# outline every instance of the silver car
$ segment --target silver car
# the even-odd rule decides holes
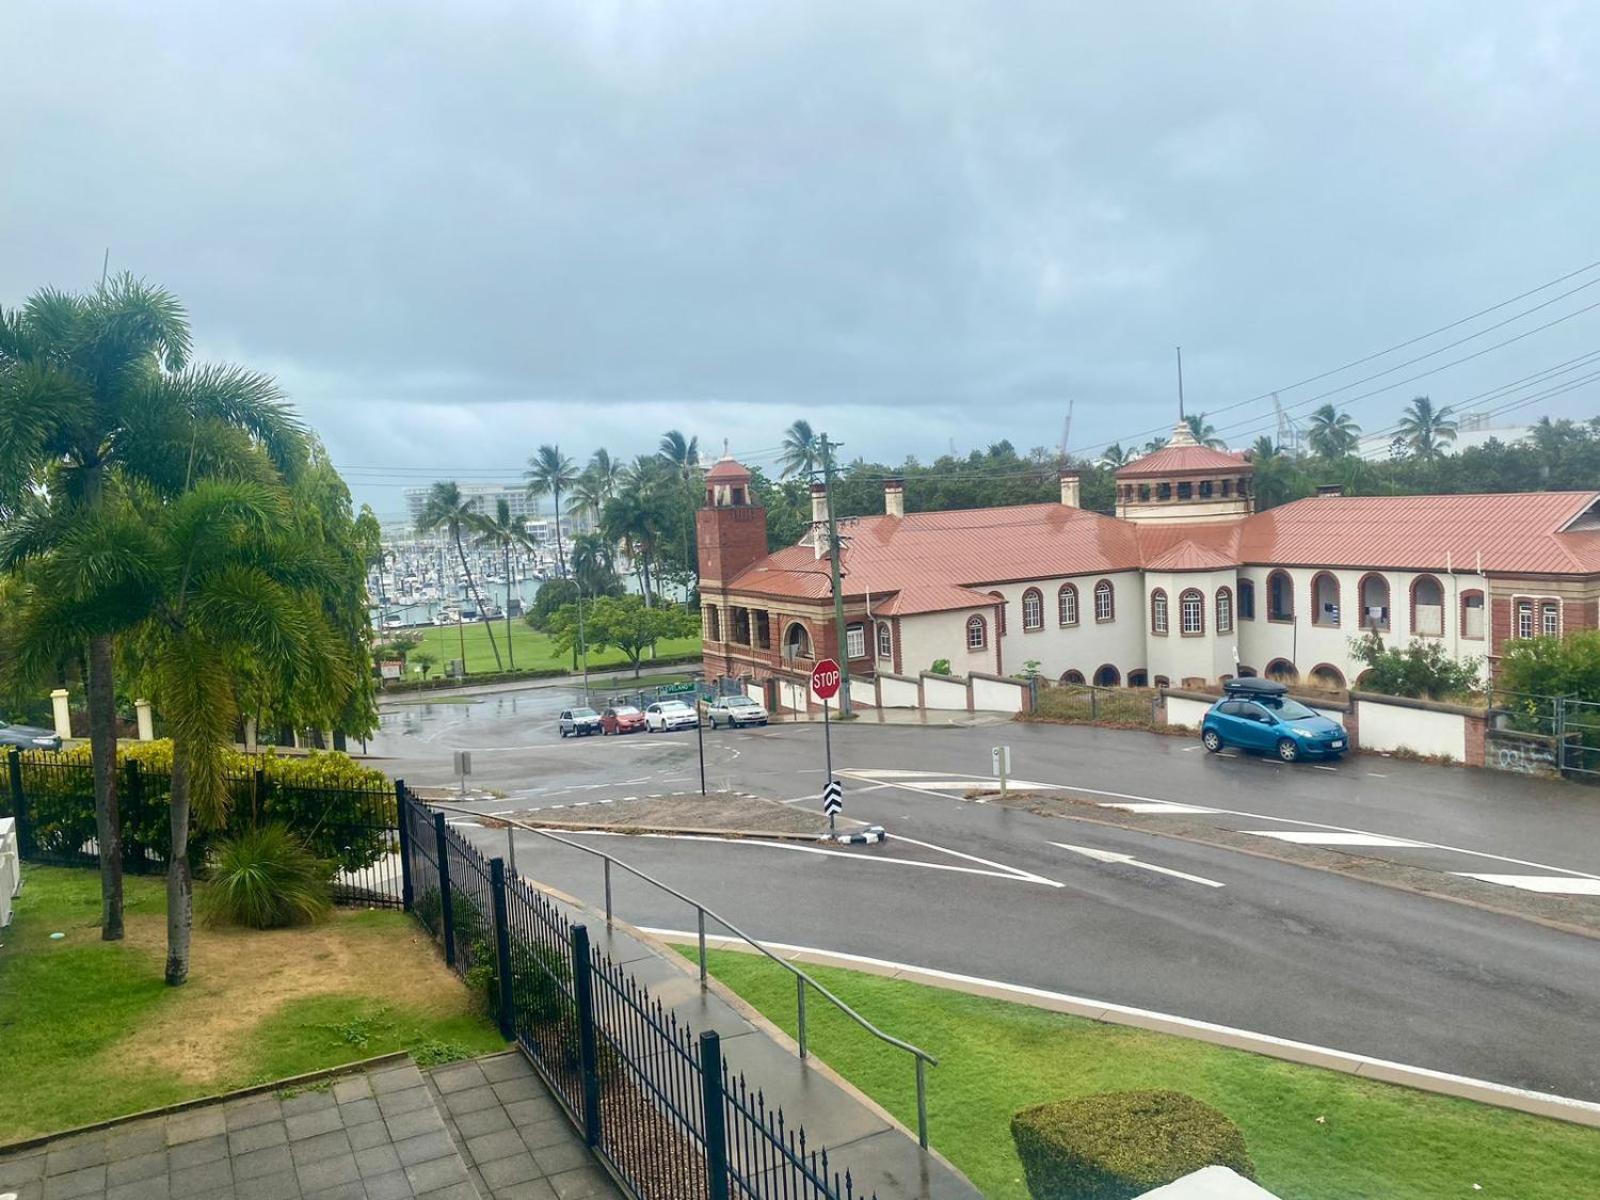
[[[559,728],[561,737],[576,736],[585,736],[602,732],[601,717],[593,708],[581,707],[562,711],[559,717]]]
[[[725,726],[768,725],[769,715],[764,706],[746,695],[720,696],[710,708],[710,722],[713,729]]]

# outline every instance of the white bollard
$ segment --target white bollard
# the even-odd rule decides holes
[[[72,739],[69,708],[69,692],[63,688],[56,688],[51,694],[53,709],[54,726],[57,733],[63,740]]]
[[[153,741],[155,738],[153,726],[153,716],[151,703],[146,699],[140,698],[135,700],[138,736],[139,741]]]

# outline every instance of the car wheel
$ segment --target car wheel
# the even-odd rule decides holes
[[[1222,740],[1214,729],[1206,729],[1202,735],[1202,742],[1207,751],[1214,753],[1220,752],[1222,745]]]
[[[558,730],[560,738],[564,739],[568,736],[567,732],[565,728],[562,728]]]
[[[1277,754],[1282,761],[1293,762],[1298,758],[1299,748],[1293,740],[1288,738],[1281,738],[1277,744]]]

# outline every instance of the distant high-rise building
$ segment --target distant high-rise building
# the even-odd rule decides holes
[[[532,519],[540,516],[543,497],[535,498],[528,495],[523,485],[495,483],[459,483],[459,490],[473,511],[491,516],[495,514],[498,500],[507,500],[512,518],[520,516]],[[409,519],[414,527],[426,503],[430,487],[407,488],[404,492]]]

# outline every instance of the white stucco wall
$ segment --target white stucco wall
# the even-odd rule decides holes
[[[929,669],[937,659],[948,659],[953,672],[964,675],[968,670],[994,671],[995,658],[993,609],[928,613],[900,618],[901,656],[901,674],[912,676]],[[983,650],[970,652],[966,648],[966,623],[975,612],[984,617],[988,625],[989,642]]]
[[[1024,697],[1029,689],[1025,681],[997,680],[974,677],[972,681],[973,701],[976,710],[1015,713],[1023,710]]]
[[[929,709],[966,711],[967,707],[967,686],[965,680],[946,677],[929,675],[922,678],[925,707]]]
[[[852,704],[856,706],[876,707],[876,687],[872,679],[862,679],[852,675],[850,683],[850,693]]]
[[[748,681],[744,684],[747,697],[755,701],[764,705],[766,702],[766,692],[764,686],[758,682]]]
[[[1235,592],[1234,602],[1236,631],[1236,581],[1234,569],[1229,568],[1215,571],[1174,573],[1148,572],[1144,579],[1144,622],[1146,631],[1148,668],[1152,684],[1157,676],[1165,676],[1172,686],[1181,686],[1185,679],[1198,677],[1209,683],[1235,673],[1234,661],[1235,632],[1219,634],[1216,628],[1216,594],[1224,586]],[[1205,631],[1202,636],[1183,636],[1180,599],[1183,593],[1191,588],[1201,592]],[[1159,587],[1167,595],[1168,633],[1164,636],[1156,635],[1151,628],[1151,598]]]
[[[1186,726],[1198,729],[1211,703],[1170,696],[1166,698],[1167,724]]]
[[[1466,761],[1466,716],[1454,713],[1429,711],[1363,700],[1357,705],[1359,745],[1364,750],[1385,751],[1405,749],[1424,755],[1447,756],[1459,762]]]
[[[1038,660],[1040,674],[1055,681],[1071,668],[1080,671],[1089,682],[1102,664],[1114,665],[1125,682],[1130,671],[1146,668],[1144,601],[1141,571],[1127,571],[1008,584],[978,585],[976,590],[1000,592],[1006,599],[1006,632],[1001,644],[1002,668],[978,667],[1002,675],[1022,671],[1027,660]],[[1102,577],[1114,584],[1115,620],[1101,625],[1094,620],[1094,587]],[[1062,583],[1076,584],[1079,600],[1079,620],[1075,626],[1062,627],[1059,622],[1058,594]],[[1039,588],[1043,599],[1043,628],[1034,631],[1024,630],[1022,595],[1031,586]]]
[[[1269,601],[1267,581],[1275,568],[1249,565],[1238,570],[1239,577],[1255,583],[1256,613],[1254,621],[1238,621],[1240,662],[1264,674],[1268,662],[1281,657],[1294,663],[1302,679],[1308,679],[1313,667],[1326,663],[1338,668],[1350,685],[1365,667],[1350,654],[1349,641],[1366,633],[1359,626],[1359,583],[1368,571],[1343,569],[1328,572],[1338,580],[1340,609],[1338,626],[1313,624],[1311,582],[1321,569],[1301,567],[1283,568],[1293,581],[1295,622],[1268,621]],[[1430,574],[1439,581],[1443,595],[1443,635],[1437,639],[1456,658],[1482,660],[1488,651],[1488,641],[1460,637],[1460,594],[1475,589],[1487,592],[1488,584],[1483,576],[1459,573],[1400,571],[1382,571],[1390,586],[1390,629],[1382,634],[1386,645],[1405,646],[1412,638],[1410,588],[1419,575]]]
[[[908,680],[880,675],[878,682],[881,693],[882,706],[886,708],[892,707],[914,708],[918,706],[918,687],[916,683]]]

